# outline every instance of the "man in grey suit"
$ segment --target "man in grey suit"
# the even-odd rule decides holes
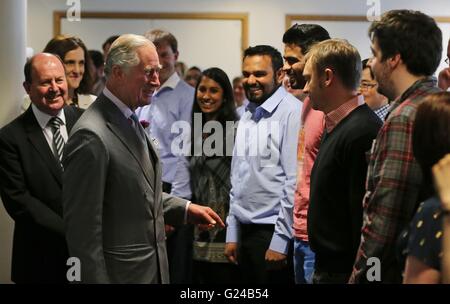
[[[200,224],[210,228],[216,224],[224,226],[223,222],[217,214],[209,208],[197,205],[162,192],[161,168],[159,159],[152,141],[147,137],[134,112],[136,108],[147,104],[159,83],[158,74],[160,66],[155,46],[143,36],[127,34],[120,37],[113,43],[107,56],[105,70],[107,80],[105,90],[84,114],[73,128],[64,153],[64,169],[63,210],[68,245],[71,256],[79,258],[81,263],[81,282],[86,283],[168,283],[169,279],[164,227],[165,223],[172,225],[187,222]]]

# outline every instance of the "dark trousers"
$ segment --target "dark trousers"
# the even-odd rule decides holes
[[[193,248],[193,226],[191,225],[182,226],[176,227],[176,230],[171,235],[167,237],[166,243],[168,256],[170,279],[170,284],[188,284],[192,283],[192,268],[193,256],[192,252]]]
[[[241,277],[238,266],[230,263],[216,263],[200,261],[194,261],[193,266],[193,277],[194,275],[193,284],[239,284]]]
[[[260,284],[294,284],[294,273],[292,251],[292,243],[290,247],[287,259],[287,264],[282,269],[274,270],[269,268],[265,260],[265,256],[266,252],[269,247],[274,231],[274,225],[250,224],[241,224],[241,239],[238,250],[238,262],[241,273],[242,273],[243,283]]]
[[[351,273],[335,273],[323,271],[315,270],[313,275],[313,279],[312,283],[315,284],[347,284],[350,277]]]
[[[193,225],[184,225],[176,227],[175,231],[168,236],[166,242],[169,266],[170,282],[172,284],[188,284],[192,283],[192,271]],[[163,191],[167,193],[171,193],[171,184],[169,183],[163,182]]]

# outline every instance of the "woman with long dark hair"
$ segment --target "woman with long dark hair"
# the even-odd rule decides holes
[[[93,82],[90,72],[91,60],[85,44],[79,38],[72,36],[65,36],[61,35],[50,40],[42,52],[52,53],[58,55],[64,63],[65,67],[68,86],[68,90],[69,96],[68,103],[81,108],[86,108],[95,100],[96,96],[90,94],[92,88]]]
[[[238,118],[236,114],[232,87],[228,77],[224,71],[218,68],[211,68],[204,71],[199,82],[196,87],[194,99],[192,118],[193,126],[191,134],[191,157],[189,157],[189,164],[191,180],[192,200],[211,207],[224,221],[228,215],[229,205],[231,155],[227,155],[226,151],[231,151],[234,140],[232,125],[237,122]],[[194,283],[236,283],[239,277],[237,273],[237,266],[229,263],[224,254],[226,229],[215,229],[208,231],[202,231],[196,228],[194,235],[193,251],[194,263]],[[201,124],[201,132],[195,132],[196,126]]]

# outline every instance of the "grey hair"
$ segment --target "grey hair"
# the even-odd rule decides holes
[[[107,56],[104,70],[106,78],[108,78],[112,71],[112,67],[115,65],[119,66],[126,70],[130,68],[139,64],[140,60],[137,54],[136,50],[141,47],[147,45],[153,45],[148,39],[143,36],[132,34],[125,34],[117,38],[111,46]]]

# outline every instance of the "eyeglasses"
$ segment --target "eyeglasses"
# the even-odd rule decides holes
[[[367,90],[376,86],[378,84],[376,83],[364,83],[366,82],[360,84],[360,89],[365,90]]]
[[[445,63],[449,65],[450,65],[450,59],[448,56],[445,60]]]

